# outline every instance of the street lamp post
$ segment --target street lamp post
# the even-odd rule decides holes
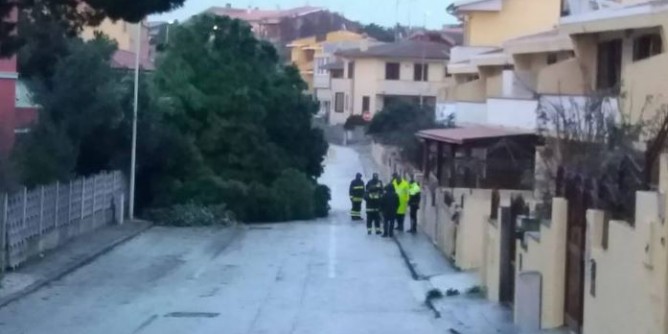
[[[138,22],[137,27],[137,32],[135,46],[134,93],[133,118],[132,127],[132,142],[131,155],[130,178],[129,210],[129,218],[134,220],[135,196],[136,158],[137,134],[138,102],[139,94],[139,75],[142,27],[143,20]]]

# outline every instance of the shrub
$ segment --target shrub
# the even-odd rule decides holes
[[[365,121],[362,115],[352,115],[347,118],[345,123],[344,124],[344,129],[348,130],[352,130],[356,127],[365,127],[369,125],[369,122]]]
[[[309,219],[314,217],[314,197],[315,187],[313,183],[305,174],[293,169],[289,169],[282,172],[280,176],[272,183],[272,188],[276,195],[276,202],[283,202],[287,220],[302,220]]]
[[[229,211],[225,205],[204,205],[192,202],[185,204],[178,204],[170,207],[150,210],[146,213],[147,218],[159,225],[181,227],[205,226],[226,225],[231,223],[234,219],[234,215]]]
[[[318,184],[315,189],[314,200],[315,212],[315,216],[320,218],[327,217],[329,213],[330,207],[329,202],[331,199],[331,191],[326,185]]]

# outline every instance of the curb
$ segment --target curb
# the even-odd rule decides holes
[[[89,264],[98,258],[124,243],[132,239],[151,228],[155,225],[140,220],[139,223],[143,223],[147,225],[128,235],[121,237],[113,242],[109,245],[94,253],[89,256],[55,272],[47,277],[37,280],[30,285],[19,291],[0,299],[0,308],[2,308],[13,302],[26,296],[38,290],[48,284],[61,278],[86,265]]]
[[[419,275],[417,270],[414,264],[410,260],[406,252],[401,243],[396,236],[393,236],[393,239],[397,245],[399,249],[402,258],[405,264],[409,270],[414,281],[425,281],[432,285],[428,278]],[[435,318],[440,318],[441,314],[434,304],[432,299],[426,298],[425,300],[425,304],[433,313]]]

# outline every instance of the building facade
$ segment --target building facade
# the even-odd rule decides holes
[[[436,106],[436,96],[446,85],[447,80],[445,68],[449,55],[450,47],[444,44],[421,41],[404,40],[399,42],[371,46],[363,45],[358,49],[345,50],[335,53],[341,60],[329,67],[331,82],[332,104],[329,119],[330,124],[342,124],[352,115],[357,115],[371,117],[385,106],[395,100],[404,100],[431,107]]]

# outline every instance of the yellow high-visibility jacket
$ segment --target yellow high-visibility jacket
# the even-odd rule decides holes
[[[404,179],[399,182],[395,181],[397,180],[392,181],[393,186],[399,198],[399,206],[396,214],[404,215],[406,213],[409,200],[410,196],[409,191],[410,193],[410,186],[409,182]]]

